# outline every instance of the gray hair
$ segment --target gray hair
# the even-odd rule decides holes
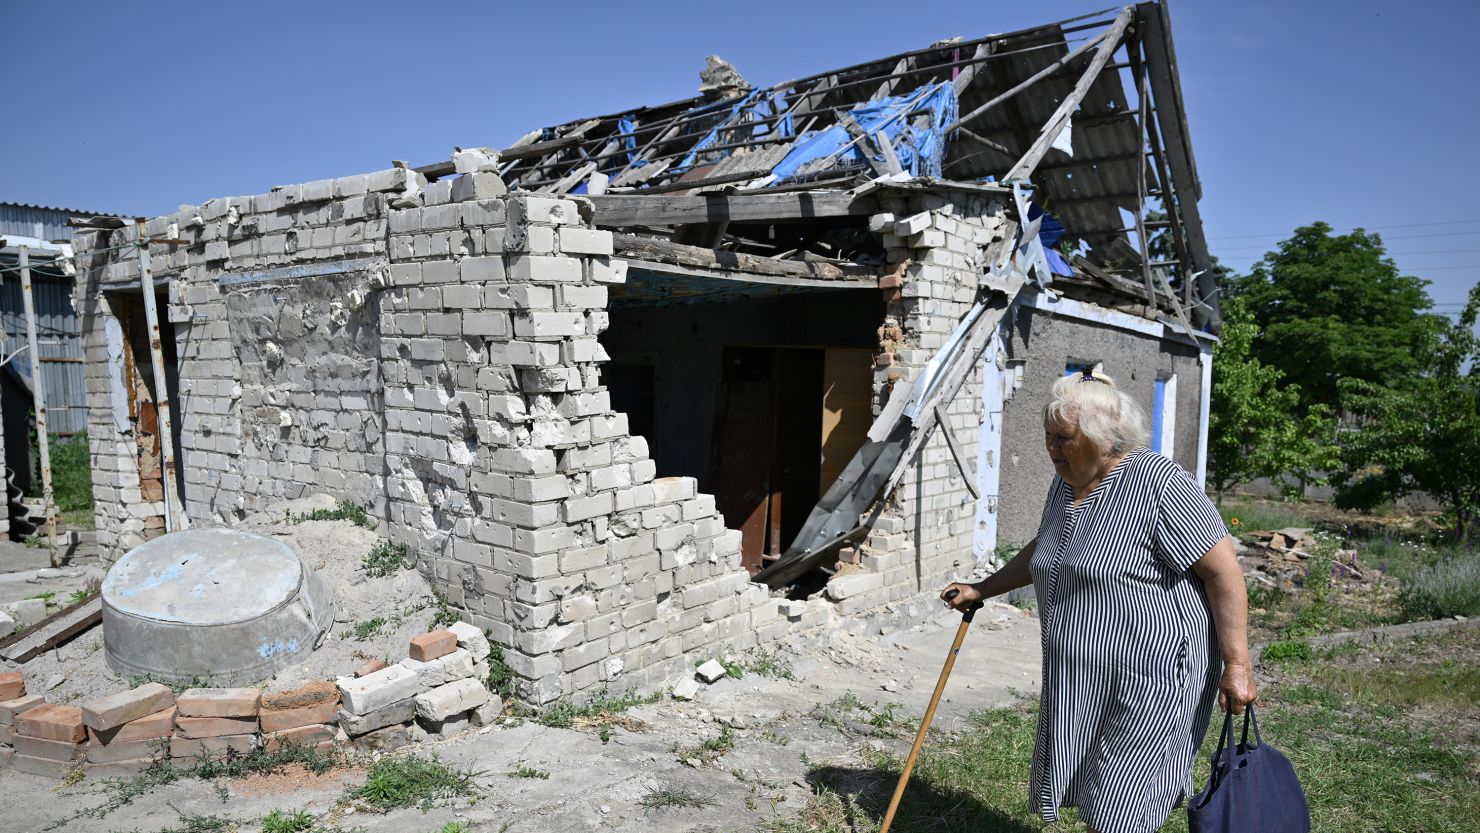
[[[1148,443],[1149,434],[1145,412],[1135,400],[1117,387],[1113,379],[1097,370],[1087,374],[1075,373],[1061,378],[1053,385],[1051,401],[1044,407],[1044,423],[1077,424],[1079,430],[1104,454],[1122,454]]]

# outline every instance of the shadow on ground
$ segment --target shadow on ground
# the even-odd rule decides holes
[[[900,833],[1042,833],[1042,827],[1027,824],[1001,809],[983,804],[977,797],[956,789],[943,789],[925,780],[911,780],[891,829]],[[876,829],[886,811],[899,777],[899,770],[879,767],[856,767],[822,766],[811,770],[806,777],[816,793],[825,788],[841,796],[853,796],[852,800],[839,801],[837,808],[845,817],[840,819],[856,830]]]

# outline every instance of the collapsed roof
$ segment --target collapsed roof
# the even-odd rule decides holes
[[[1149,2],[1010,33],[947,42],[754,90],[726,63],[712,58],[703,75],[705,92],[695,98],[574,121],[533,132],[500,153],[500,173],[510,188],[551,194],[622,195],[853,193],[870,182],[991,183],[1025,186],[1035,214],[1044,211],[1043,242],[1066,257],[1050,257],[1055,272],[1093,292],[1136,296],[1149,306],[1216,332],[1219,321],[1211,265],[1197,207],[1201,191],[1186,125],[1167,10],[1161,2]],[[740,227],[714,223],[695,239],[691,229],[620,210],[620,221],[596,217],[600,224],[670,237],[672,241],[770,258],[868,263],[867,245],[848,248],[837,239],[803,234],[777,242],[773,229],[764,242]],[[454,172],[450,162],[418,168],[431,179]]]

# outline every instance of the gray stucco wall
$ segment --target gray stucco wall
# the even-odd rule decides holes
[[[1004,406],[999,544],[1024,545],[1036,535],[1045,496],[1054,474],[1043,445],[1042,408],[1049,398],[1052,387],[1070,362],[1103,363],[1104,371],[1140,402],[1150,415],[1156,378],[1176,374],[1175,460],[1195,473],[1199,427],[1201,371],[1196,347],[1063,315],[1056,315],[1032,308],[1021,308],[1013,323],[1009,351],[1013,360],[1023,360],[1023,384]]]

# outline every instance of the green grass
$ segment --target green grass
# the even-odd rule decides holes
[[[292,523],[299,523],[307,521],[322,521],[347,520],[365,529],[374,530],[377,525],[376,521],[368,516],[363,508],[347,501],[340,501],[334,509],[316,509],[309,512],[295,515],[290,515],[288,520]]]
[[[487,661],[489,668],[487,680],[487,687],[506,701],[510,700],[514,694],[514,686],[516,675],[513,669],[505,660],[503,647],[490,641],[490,650]]]
[[[227,817],[212,815],[208,816],[180,814],[179,825],[161,829],[157,833],[237,833],[239,826],[237,822]],[[264,833],[272,833],[264,829]]]
[[[382,539],[377,541],[361,563],[365,570],[371,577],[385,577],[414,566],[414,561],[408,560],[408,548],[406,544],[394,542],[387,539]]]
[[[640,805],[648,809],[668,809],[672,808],[697,809],[712,805],[712,799],[702,796],[681,788],[667,787],[656,787],[649,790],[639,801]]]
[[[58,595],[57,591],[45,591],[25,597],[29,600],[34,599],[42,600],[46,606],[53,606],[57,604],[55,601]]]
[[[365,783],[348,791],[345,798],[363,803],[381,812],[407,807],[419,806],[426,810],[437,803],[474,796],[476,792],[473,783],[475,773],[449,766],[434,758],[423,758],[412,755],[399,755],[382,758],[370,766]]]
[[[1266,684],[1261,694],[1260,723],[1265,740],[1291,758],[1310,802],[1314,831],[1366,831],[1388,833],[1457,833],[1474,830],[1480,807],[1480,629],[1469,629],[1376,648],[1354,645],[1315,653],[1310,660],[1282,663],[1279,682]],[[1028,782],[1037,710],[1027,704],[975,713],[961,732],[933,732],[914,771],[893,829],[902,833],[1085,831],[1071,809],[1059,824],[1044,829],[1027,809]],[[876,830],[896,783],[903,757],[903,749],[865,754],[865,766],[813,766],[808,776],[815,789],[799,815],[775,819],[761,827],[770,833],[856,833]],[[1214,724],[1195,763],[1194,783],[1202,789],[1218,731]],[[1186,833],[1185,809],[1177,809],[1163,829],[1167,833]]]
[[[446,823],[434,833],[470,833],[470,829],[465,823],[455,821]]]
[[[386,619],[382,617],[376,617],[371,619],[355,623],[349,630],[344,633],[344,638],[352,638],[356,641],[366,641],[378,636],[387,623]]]
[[[260,827],[260,833],[307,833],[312,830],[315,823],[315,816],[307,811],[292,811],[274,810],[261,820]]]
[[[1309,528],[1315,525],[1308,516],[1302,514],[1300,503],[1230,498],[1225,500],[1218,510],[1229,530],[1235,535],[1264,530],[1278,530],[1292,527]]]
[[[730,726],[724,726],[718,736],[704,740],[698,744],[689,746],[675,744],[672,751],[680,761],[690,765],[712,765],[735,747],[735,736]]]
[[[790,662],[778,652],[765,648],[759,648],[750,652],[741,662],[741,667],[745,670],[766,678],[795,680]]]
[[[619,714],[634,706],[655,702],[662,696],[658,694],[643,696],[628,691],[613,697],[603,689],[590,701],[582,705],[578,705],[569,700],[560,700],[547,706],[536,716],[536,721],[545,726],[557,728],[574,728],[578,722],[598,722]]]
[[[69,594],[69,599],[70,603],[75,604],[83,602],[90,598],[92,594],[87,589],[78,589]]]
[[[509,777],[544,780],[549,779],[549,772],[525,765],[521,765],[513,771],[509,773]]]

